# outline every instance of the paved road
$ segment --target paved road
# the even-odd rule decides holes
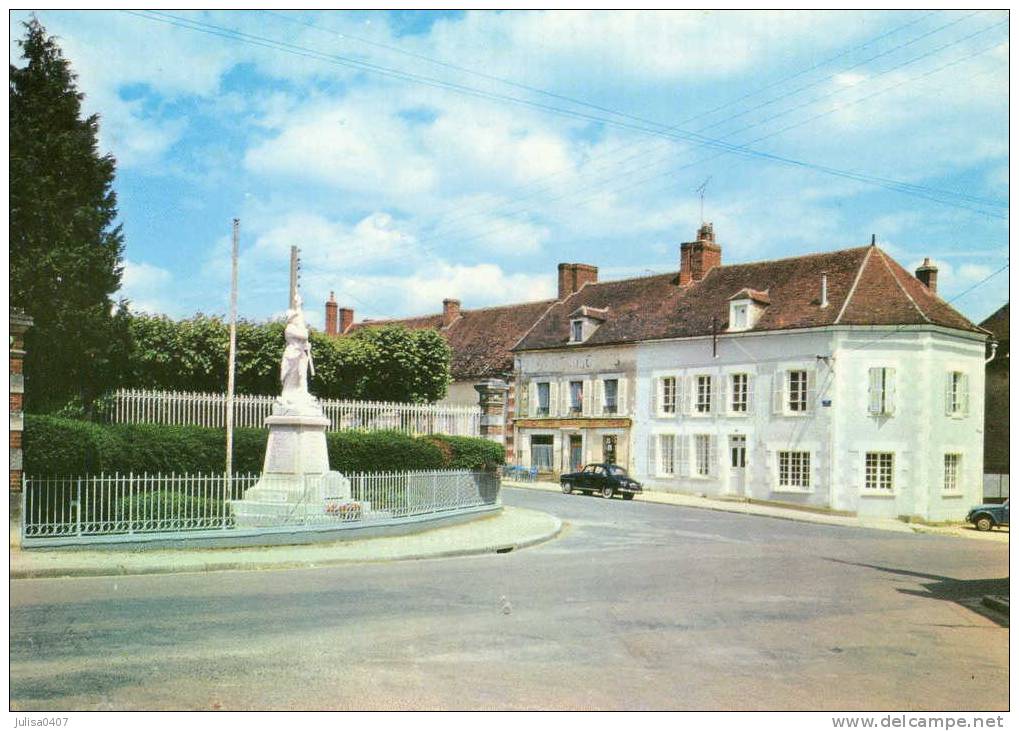
[[[508,489],[505,502],[554,512],[569,522],[561,539],[522,551],[468,558],[297,570],[11,582],[11,707],[18,709],[334,709],[395,708],[734,709],[1006,709],[1008,630],[966,607],[965,600],[990,591],[1007,594],[1007,544],[833,527],[654,504]]]

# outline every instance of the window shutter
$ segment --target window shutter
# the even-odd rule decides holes
[[[626,415],[627,393],[629,385],[628,379],[622,377],[618,379],[617,386],[617,415]]]
[[[582,385],[581,400],[581,415],[586,416],[591,415],[594,402],[594,387],[592,379],[585,379],[581,381]]]
[[[766,483],[772,490],[778,487],[778,458],[774,449],[765,449],[764,451],[766,474]]]
[[[961,410],[963,416],[969,416],[969,398],[970,398],[968,374],[962,374],[961,377],[960,387],[961,391]]]
[[[549,416],[558,416],[560,412],[559,391],[559,383],[556,381],[549,381],[549,397],[548,401],[549,407]]]
[[[891,415],[895,413],[896,401],[896,372],[894,368],[887,368],[885,371],[885,413]]]
[[[717,435],[711,435],[709,439],[709,475],[712,477],[718,477],[718,440]]]
[[[592,381],[592,392],[591,413],[598,415],[604,414],[604,395],[605,389],[603,379],[597,378]]]
[[[777,370],[773,376],[772,407],[773,414],[779,415],[784,413],[785,385],[787,378],[785,370]]]
[[[730,412],[730,404],[727,397],[729,384],[732,377],[729,375],[723,375],[718,380],[717,409],[717,413],[724,414]]]
[[[806,412],[813,412],[815,409],[815,403],[817,399],[816,370],[810,368],[807,372]]]
[[[865,461],[859,450],[849,450],[849,483],[851,494],[856,495],[860,493],[864,485]]]
[[[754,384],[756,376],[753,374],[748,373],[746,377],[747,391],[747,413],[750,414],[754,413]]]
[[[689,386],[690,376],[676,376],[676,392],[677,406],[676,410],[678,414],[686,415],[690,413],[689,405],[691,398],[689,392],[692,390]]]
[[[650,434],[647,441],[647,472],[648,476],[655,476],[657,473],[656,442],[658,435]]]
[[[945,387],[944,391],[945,399],[945,414],[950,416],[953,412],[952,411],[952,372],[948,371],[945,375]]]
[[[810,469],[809,468],[810,483],[809,489],[812,491],[818,491],[819,486],[818,479],[820,473],[819,456],[817,452],[809,451]]]
[[[678,474],[683,477],[687,477],[690,473],[689,468],[689,437],[685,434],[674,437],[676,441],[676,451],[678,459]]]
[[[526,413],[532,417],[537,415],[538,402],[537,391],[537,383],[532,381],[528,385],[527,391],[528,397],[528,409]]]
[[[650,383],[650,417],[654,418],[658,415],[659,392],[662,387],[662,378],[653,378]]]
[[[881,407],[881,398],[882,386],[881,382],[882,368],[870,368],[868,372],[869,377],[868,382],[868,412],[871,414],[880,414],[882,410]]]
[[[712,375],[710,380],[711,396],[709,411],[714,414],[720,413],[724,411],[719,396],[720,396],[719,391],[720,377]]]
[[[563,381],[559,384],[560,402],[559,413],[563,416],[568,416],[570,411],[570,383],[568,379]]]

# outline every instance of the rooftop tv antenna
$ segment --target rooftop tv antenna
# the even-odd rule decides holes
[[[713,176],[708,176],[701,185],[696,188],[696,192],[698,192],[700,197],[700,216],[701,222],[703,225],[705,221],[704,212],[704,205],[706,190],[710,181]]]

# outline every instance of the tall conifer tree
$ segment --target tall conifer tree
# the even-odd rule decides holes
[[[111,296],[121,287],[123,238],[117,219],[116,197],[113,189],[115,164],[113,156],[100,154],[97,141],[98,116],[81,117],[82,94],[77,91],[76,76],[54,40],[35,18],[25,24],[27,34],[19,43],[26,65],[10,68],[10,294],[12,305],[24,308],[36,323],[26,338],[26,403],[29,410],[50,410],[78,397],[87,407],[94,397],[117,382],[127,350],[126,310],[123,302],[115,309]]]

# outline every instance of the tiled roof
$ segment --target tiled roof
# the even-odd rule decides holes
[[[436,329],[445,337],[452,351],[451,371],[455,380],[464,380],[506,376],[513,371],[512,346],[522,338],[555,300],[546,300],[504,306],[460,311],[460,316],[446,328],[442,327],[443,318],[441,314],[402,319],[368,321],[354,324],[348,332],[352,333],[361,328],[389,325],[401,325],[410,329]]]
[[[1009,303],[1006,302],[1002,307],[982,322],[980,324],[981,327],[991,332],[998,341],[1009,341]]]
[[[582,306],[599,309],[610,308],[607,319],[583,344],[587,346],[709,335],[715,326],[720,333],[728,327],[729,299],[744,288],[767,294],[769,303],[751,331],[779,330],[834,325],[894,325],[931,324],[974,332],[984,332],[959,314],[875,245],[785,259],[714,267],[699,281],[680,287],[677,273],[618,281],[588,284],[561,303],[554,304],[514,350],[566,347],[569,342],[569,314]],[[822,308],[820,298],[822,272],[827,275],[828,305]]]

